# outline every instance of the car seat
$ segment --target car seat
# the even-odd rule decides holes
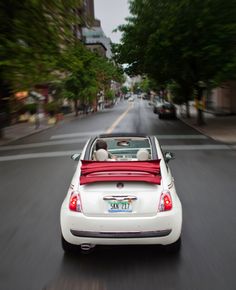
[[[137,157],[138,161],[147,161],[149,158],[149,153],[147,149],[142,148],[140,149],[139,149],[137,153]]]
[[[95,154],[95,160],[98,161],[104,161],[108,160],[108,152],[104,149],[100,149],[96,151]]]

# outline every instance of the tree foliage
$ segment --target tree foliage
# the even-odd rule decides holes
[[[118,80],[122,80],[122,74],[116,66],[88,51],[80,42],[76,37],[74,29],[88,21],[85,15],[80,13],[79,10],[84,1],[80,0],[25,0],[21,1],[15,0],[2,0],[0,3],[0,104],[2,108],[1,100],[5,99],[15,91],[22,90],[32,90],[36,85],[45,84],[55,85],[67,97],[74,100],[75,102],[79,99],[83,102],[95,97],[100,88],[104,89],[109,87],[111,79]]]
[[[77,8],[81,2],[80,0],[70,0],[66,1],[60,0],[27,0],[23,1],[11,0],[2,0],[0,4],[0,73],[1,79],[10,84],[12,90],[32,87],[36,84],[45,83],[56,77],[51,73],[55,70],[59,56],[63,46],[73,41],[73,36],[72,25],[81,20],[76,18],[76,14],[73,9]]]
[[[64,96],[74,101],[76,114],[78,114],[77,108],[79,99],[82,104],[89,103],[97,97],[97,93],[102,90],[106,93],[110,93],[109,92],[112,80],[117,81],[123,81],[123,72],[115,65],[110,61],[90,51],[84,47],[81,43],[78,43],[64,51],[61,64],[61,73],[64,77]]]
[[[130,0],[130,7],[131,16],[126,24],[118,28],[123,32],[122,36],[121,43],[115,47],[116,59],[122,63],[128,63],[128,72],[132,74],[144,73],[152,77],[160,83],[166,83],[174,81],[180,86],[186,87],[190,87],[189,91],[196,89],[198,98],[201,99],[202,95],[202,89],[199,83],[212,84],[216,85],[226,80],[236,78],[236,8],[236,1],[228,0]]]

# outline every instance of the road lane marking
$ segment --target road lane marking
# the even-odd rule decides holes
[[[218,145],[210,144],[206,144],[204,145],[162,145],[162,148],[165,150],[181,150],[185,151],[196,150],[232,150],[232,147],[231,147],[227,145]]]
[[[83,132],[73,133],[65,134],[55,135],[51,136],[51,140],[61,139],[70,138],[78,137],[87,136],[95,136],[100,134],[104,132],[102,131],[93,131],[91,132]]]
[[[78,150],[70,151],[46,152],[38,153],[23,154],[13,155],[4,156],[0,156],[0,162],[3,161],[11,161],[15,160],[34,159],[41,158],[58,157],[69,156],[75,153],[80,153],[81,149]],[[201,151],[210,150],[231,150],[234,148],[227,145],[164,145],[162,146],[163,150],[171,150],[176,151],[174,150],[189,151],[196,151],[203,150]]]
[[[25,144],[17,145],[4,146],[0,147],[0,151],[16,150],[21,149],[27,149],[34,148],[51,146],[60,145],[84,143],[89,139],[87,138],[83,138],[85,139],[79,138],[81,139],[62,140],[56,141],[52,141],[36,143]]]
[[[69,156],[76,153],[81,153],[81,150],[76,151],[77,150],[72,151],[67,151],[49,152],[37,153],[25,154],[13,155],[5,156],[1,156],[0,158],[0,162],[3,161],[24,160],[27,159],[47,158],[52,157],[60,157]]]
[[[86,142],[88,138],[78,138],[72,139],[72,133],[71,135],[71,139],[67,140],[63,140],[51,141],[35,143],[24,144],[16,145],[10,145],[0,146],[0,151],[16,150],[23,149],[37,148],[41,147],[52,146],[60,145],[73,144]],[[162,140],[165,139],[207,139],[207,137],[203,135],[156,135],[158,139]],[[67,134],[63,135],[57,135],[60,136],[66,136]],[[101,132],[97,132],[97,134],[103,133]],[[91,136],[91,133],[87,135]],[[75,135],[73,136],[77,136],[79,135]],[[82,135],[80,136],[84,136],[86,135]]]
[[[208,139],[208,137],[207,136],[198,134],[199,135],[154,135],[158,138],[156,139]]]
[[[112,132],[115,128],[123,119],[133,107],[133,103],[129,103],[129,105],[126,111],[121,115],[117,118],[117,119],[106,132],[106,134],[108,134],[112,133]]]

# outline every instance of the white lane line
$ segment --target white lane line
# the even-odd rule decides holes
[[[60,145],[73,144],[79,143],[86,142],[88,138],[76,138],[78,139],[61,140],[55,141],[51,141],[36,143],[24,144],[18,145],[0,146],[0,151],[16,150],[21,149],[26,149],[43,147],[50,146]],[[162,139],[207,139],[207,137],[203,135],[158,135],[157,138],[161,140]]]
[[[58,145],[74,144],[79,143],[85,142],[89,139],[87,138],[78,138],[80,139],[62,140],[56,141],[52,141],[36,143],[24,144],[20,145],[16,145],[4,146],[0,147],[0,151],[4,151],[21,149],[25,149],[42,147]]]
[[[198,135],[156,135],[157,139],[208,139],[208,137],[204,135],[200,135],[200,134]]]
[[[232,147],[231,147],[227,145],[214,145],[209,144],[207,145],[162,145],[162,148],[165,150],[182,150],[186,151],[193,150],[232,150]]]
[[[73,133],[66,134],[56,135],[51,136],[51,138],[49,139],[54,140],[58,139],[71,138],[85,136],[95,136],[100,134],[104,132],[102,131],[95,131],[91,132],[87,132]]]
[[[5,156],[1,156],[0,158],[0,162],[3,161],[21,160],[28,159],[43,158],[56,157],[69,156],[75,153],[80,153],[81,149],[80,150],[68,151],[48,152],[38,153],[22,154]],[[202,150],[232,150],[232,147],[225,145],[164,145],[161,147],[165,150],[181,150],[185,151]]]
[[[76,151],[68,151],[50,152],[37,153],[25,154],[14,155],[4,156],[0,157],[0,162],[3,161],[8,161],[19,160],[30,159],[41,158],[58,157],[69,156],[75,153],[79,153],[82,151],[78,150],[79,151],[74,150]]]

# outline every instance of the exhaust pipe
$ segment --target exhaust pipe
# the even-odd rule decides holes
[[[85,251],[89,251],[95,247],[95,245],[89,244],[81,244],[81,250],[87,252]]]

